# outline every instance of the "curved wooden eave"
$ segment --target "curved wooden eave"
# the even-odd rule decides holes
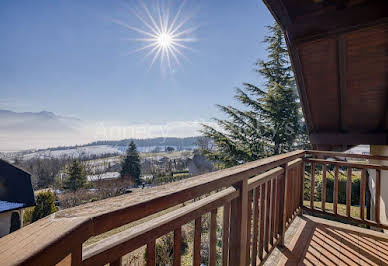
[[[284,31],[296,79],[303,110],[311,142],[315,148],[321,148],[337,150],[343,150],[358,144],[365,144],[388,145],[388,139],[388,28],[388,1],[380,0],[363,0],[341,1],[317,0],[264,0],[269,9]]]

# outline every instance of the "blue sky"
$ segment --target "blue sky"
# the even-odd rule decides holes
[[[87,120],[100,121],[113,121],[127,124],[138,123],[162,123],[170,121],[206,121],[219,114],[214,104],[233,104],[234,87],[238,86],[245,81],[260,82],[253,70],[255,59],[266,57],[262,41],[266,32],[265,25],[271,24],[273,20],[265,5],[260,0],[248,0],[240,1],[228,0],[188,1],[183,8],[183,15],[191,14],[195,10],[194,16],[188,24],[201,26],[192,34],[199,41],[189,44],[195,51],[183,50],[189,61],[180,58],[181,64],[172,72],[161,69],[157,61],[149,71],[150,58],[143,60],[144,52],[125,54],[140,47],[142,43],[125,40],[125,38],[136,38],[140,35],[113,22],[116,18],[130,25],[141,26],[138,19],[131,13],[130,8],[139,7],[139,2],[132,0],[123,1],[101,0],[70,0],[24,1],[2,0],[0,4],[0,89],[1,93],[0,108],[16,111],[35,111],[47,110],[61,115],[72,116]],[[175,10],[181,1],[160,1]],[[152,10],[157,1],[145,1],[146,5]]]

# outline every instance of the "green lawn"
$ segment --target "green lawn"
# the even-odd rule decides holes
[[[351,214],[351,217],[356,218],[360,218],[360,207],[358,206],[351,206],[351,211],[350,209]],[[339,215],[346,216],[346,204],[337,204],[337,212]],[[328,212],[333,212],[333,203],[326,202],[325,205],[325,210]],[[314,208],[319,210],[323,210],[321,208],[321,201],[315,201],[314,204]],[[309,207],[310,207],[310,201],[306,200],[304,202],[304,206]],[[365,215],[366,213],[366,207],[365,209]]]

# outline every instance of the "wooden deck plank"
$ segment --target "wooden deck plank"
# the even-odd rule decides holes
[[[300,217],[296,217],[289,230],[293,231],[292,233],[286,232],[285,249],[275,249],[274,253],[269,257],[265,265],[343,265],[387,265],[388,261],[388,235],[378,232],[350,225],[340,223],[306,215]],[[296,228],[293,227],[295,223]]]

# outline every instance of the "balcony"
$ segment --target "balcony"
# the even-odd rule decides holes
[[[367,161],[377,156],[311,151],[294,151],[211,173],[130,194],[91,203],[60,211],[0,239],[0,259],[2,265],[26,264],[31,265],[123,265],[122,257],[145,245],[145,260],[147,265],[156,265],[155,251],[158,238],[172,232],[174,241],[173,265],[181,265],[181,249],[182,227],[193,222],[192,265],[201,265],[201,230],[204,225],[203,216],[209,217],[207,242],[208,250],[208,265],[227,265],[292,264],[345,264],[362,263],[379,265],[388,263],[388,238],[382,233],[355,226],[360,225],[388,230],[388,225],[380,223],[381,170],[388,170],[388,166],[373,164]],[[351,204],[351,170],[361,172],[360,193],[360,203],[356,206]],[[341,213],[338,195],[340,169],[347,169],[345,212]],[[376,172],[375,204],[366,204],[368,169]],[[326,174],[334,168],[334,189],[331,209],[326,199]],[[128,228],[88,246],[83,245],[87,240],[131,223]],[[315,191],[316,168],[322,169],[322,191]],[[310,184],[309,203],[305,201],[305,184]],[[352,211],[355,207],[358,211],[357,218]],[[321,193],[320,201],[316,200],[317,193]],[[320,219],[306,214],[319,215]],[[378,160],[388,160],[380,155]],[[336,222],[322,218],[333,218]],[[344,161],[347,157],[354,161]]]

